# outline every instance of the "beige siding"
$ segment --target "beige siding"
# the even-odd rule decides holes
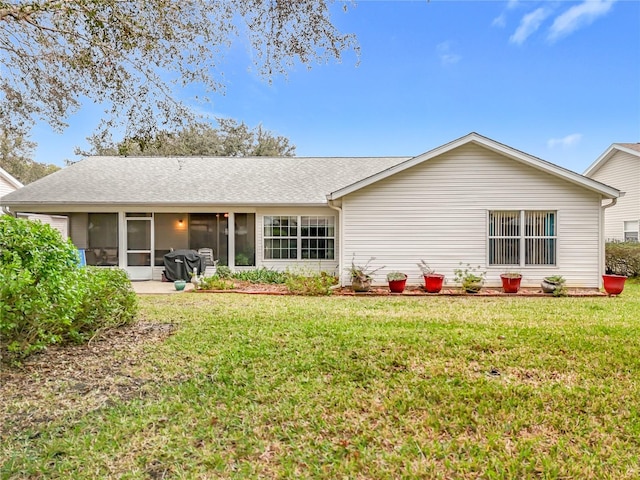
[[[499,285],[499,275],[506,267],[487,267],[487,226],[489,210],[557,210],[558,238],[558,265],[546,267],[522,267],[523,285],[538,285],[545,275],[562,274],[572,286],[594,287],[599,285],[600,238],[599,234],[600,196],[577,186],[475,145],[466,145],[343,197],[344,227],[344,264],[349,265],[354,253],[357,263],[364,263],[371,257],[377,257],[371,265],[387,267],[376,274],[375,283],[384,283],[387,271],[400,270],[408,274],[410,283],[422,283],[422,277],[416,264],[421,258],[446,277],[447,285],[453,285],[453,271],[461,262],[487,270],[488,285]]]
[[[618,151],[590,177],[625,192],[624,196],[619,198],[616,205],[605,210],[605,239],[624,240],[623,229],[625,221],[631,221],[640,219],[640,158],[625,152]]]
[[[299,269],[317,271],[338,272],[339,244],[339,223],[338,212],[328,207],[306,208],[302,207],[298,208],[274,208],[261,208],[256,211],[256,262],[258,268],[263,267],[281,271],[289,269]],[[331,216],[335,217],[336,234],[335,243],[335,260],[264,260],[264,216],[269,216],[271,215],[312,215]]]
[[[10,193],[16,190],[16,187],[10,183],[4,177],[0,176],[0,197],[1,197]]]

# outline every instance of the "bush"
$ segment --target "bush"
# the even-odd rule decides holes
[[[230,290],[235,288],[234,283],[224,278],[217,275],[202,278],[199,287],[204,290]]]
[[[96,271],[79,267],[77,250],[70,241],[63,240],[59,233],[48,225],[3,215],[0,219],[0,353],[10,359],[24,357],[51,344],[76,341],[92,336],[97,330],[131,321],[137,310],[137,299],[124,272],[112,271]]]
[[[640,243],[636,242],[612,242],[606,244],[605,265],[606,273],[613,274],[624,275],[630,277],[636,277],[640,276]]]
[[[251,283],[278,284],[285,284],[288,275],[285,273],[269,269],[262,267],[263,268],[235,272],[230,275],[233,278],[238,280],[247,281]]]
[[[138,308],[138,299],[132,287],[126,272],[118,268],[88,267],[82,269],[82,278],[84,285],[84,293],[80,307],[74,323],[72,333],[75,340],[83,340],[92,337],[96,332],[129,324],[134,321]]]
[[[289,271],[286,275],[286,285],[289,291],[294,294],[315,296],[322,295],[329,295],[331,292],[331,287],[339,282],[336,276],[323,271],[319,273],[313,272],[299,272]]]
[[[57,231],[45,224],[6,216],[0,217],[0,344],[3,352],[26,354],[42,349],[48,344],[61,342],[72,325],[81,300],[80,289],[80,274],[76,249],[70,242],[65,242]]]

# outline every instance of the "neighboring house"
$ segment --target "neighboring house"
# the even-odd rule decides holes
[[[5,170],[0,167],[0,197],[12,192],[24,186],[23,184]]]
[[[614,143],[585,171],[584,175],[603,183],[614,186],[623,193],[616,203],[606,210],[605,217],[605,239],[619,241],[639,241],[640,235],[640,143]]]
[[[19,213],[16,216],[33,220],[37,220],[49,224],[54,228],[58,230],[64,238],[68,238],[68,220],[66,217],[47,215],[42,215]],[[24,185],[14,177],[3,169],[0,167],[0,203],[3,196],[23,187]]]
[[[499,285],[499,274],[505,271],[521,271],[524,285],[537,286],[545,275],[562,274],[570,287],[599,287],[604,255],[602,200],[618,198],[620,191],[477,134],[473,133],[416,157],[376,158],[149,158],[91,157],[57,172],[1,199],[10,209],[69,215],[71,238],[78,247],[87,249],[87,263],[119,266],[127,270],[132,279],[159,279],[163,269],[163,256],[172,249],[212,247],[215,257],[232,268],[263,267],[281,269],[302,267],[340,272],[344,284],[350,280],[344,270],[354,257],[359,264],[374,256],[371,266],[384,266],[373,280],[384,284],[386,272],[397,269],[409,273],[411,284],[423,281],[416,263],[422,258],[451,282],[455,268],[468,263],[486,270],[489,285]]]

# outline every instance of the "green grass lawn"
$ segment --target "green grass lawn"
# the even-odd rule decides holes
[[[35,428],[4,435],[0,448],[1,478],[465,478],[546,478],[605,479],[640,478],[640,284],[628,284],[619,298],[422,297],[418,298],[287,297],[222,294],[188,294],[142,297],[141,321],[176,323],[175,333],[161,343],[148,343],[125,373],[131,378],[150,379],[144,395],[111,401],[95,411],[69,414]]]

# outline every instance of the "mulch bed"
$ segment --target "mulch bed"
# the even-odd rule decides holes
[[[544,293],[540,288],[521,288],[517,294],[505,294],[501,288],[492,288],[486,287],[476,294],[469,294],[458,288],[443,288],[441,292],[436,294],[427,293],[422,286],[407,286],[402,294],[391,293],[388,287],[372,287],[369,292],[355,292],[349,287],[342,287],[332,290],[332,295],[345,296],[452,296],[484,297],[488,296],[523,297],[553,297],[553,295]],[[234,281],[235,288],[228,290],[203,290],[193,291],[197,293],[237,293],[271,295],[292,295],[284,284],[253,284],[249,282]],[[575,297],[589,297],[608,296],[597,289],[583,288],[568,288],[566,296]]]

